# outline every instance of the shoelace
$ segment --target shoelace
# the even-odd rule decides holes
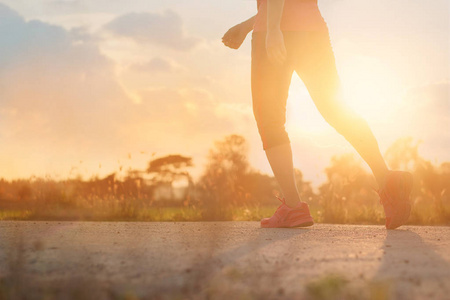
[[[380,188],[379,190],[375,189],[372,185],[371,187],[373,191],[374,190],[379,196],[380,200],[379,199],[381,205],[382,203],[383,205],[382,194],[383,192]]]
[[[285,199],[283,198],[281,198],[277,196],[275,197],[281,202],[283,203],[281,204],[285,204]]]
[[[279,206],[275,212],[275,215],[277,215],[277,217],[280,210],[283,206],[284,205],[286,205],[285,199],[283,198],[279,198],[281,197],[276,196],[277,199],[281,202],[283,203]]]
[[[378,191],[377,192],[380,198],[380,203],[383,205],[388,205],[392,204],[393,200],[386,191],[385,189],[381,189]]]
[[[379,200],[380,204],[385,205],[383,204],[388,204],[390,202],[389,199],[388,195],[386,194],[385,189],[382,188],[376,189],[372,186],[371,185],[371,189],[376,192],[379,196],[380,199]],[[383,202],[383,198],[385,199]]]

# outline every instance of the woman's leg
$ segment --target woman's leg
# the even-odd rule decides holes
[[[271,166],[272,170],[279,185],[283,194],[286,204],[290,207],[295,207],[300,201],[300,199],[296,183],[294,172],[292,156],[292,152],[290,143],[287,143],[280,145],[266,149],[266,155]]]
[[[387,229],[394,229],[406,223],[411,212],[410,197],[412,186],[412,176],[409,172],[389,171],[381,154],[376,140],[366,121],[359,116],[342,101],[342,92],[328,33],[310,32],[305,41],[301,38],[296,39],[295,45],[297,56],[294,68],[305,84],[316,106],[326,121],[347,139],[371,168],[379,186],[379,196],[385,212]]]
[[[281,66],[275,66],[270,63],[267,58],[265,46],[265,32],[260,32],[252,34],[252,59],[251,78],[253,105],[253,110],[258,128],[269,163],[280,187],[283,195],[288,206],[295,206],[300,200],[297,189],[292,159],[292,154],[290,142],[285,129],[286,104],[290,83],[294,68],[290,59],[289,54],[285,64]]]
[[[334,55],[329,38],[328,32],[309,32],[307,41],[298,41],[297,49],[297,53],[302,53],[295,63],[295,70],[305,84],[317,108],[326,121],[348,140],[355,149],[371,168],[379,186],[383,186],[388,169],[379,149],[377,141],[368,125],[366,121],[357,114],[342,101],[342,93],[340,81],[336,68]]]

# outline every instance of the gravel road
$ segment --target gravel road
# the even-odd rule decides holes
[[[389,232],[380,226],[368,226],[317,224],[310,228],[280,229],[259,229],[259,222],[141,222],[27,222],[1,221],[0,226],[0,299],[127,299],[358,299],[450,299],[450,227],[431,227],[405,226]]]

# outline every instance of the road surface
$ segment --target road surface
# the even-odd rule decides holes
[[[259,222],[29,222],[1,221],[0,226],[0,299],[107,299],[340,299],[450,299],[450,227],[429,227],[405,226],[389,232],[380,226],[365,226],[317,224],[310,228],[280,229],[260,229]]]

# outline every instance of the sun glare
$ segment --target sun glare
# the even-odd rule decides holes
[[[344,91],[345,100],[351,107],[368,120],[377,122],[382,121],[386,115],[394,111],[401,99],[402,89],[399,78],[390,67],[378,59],[365,56],[356,56],[341,66],[339,71]]]

